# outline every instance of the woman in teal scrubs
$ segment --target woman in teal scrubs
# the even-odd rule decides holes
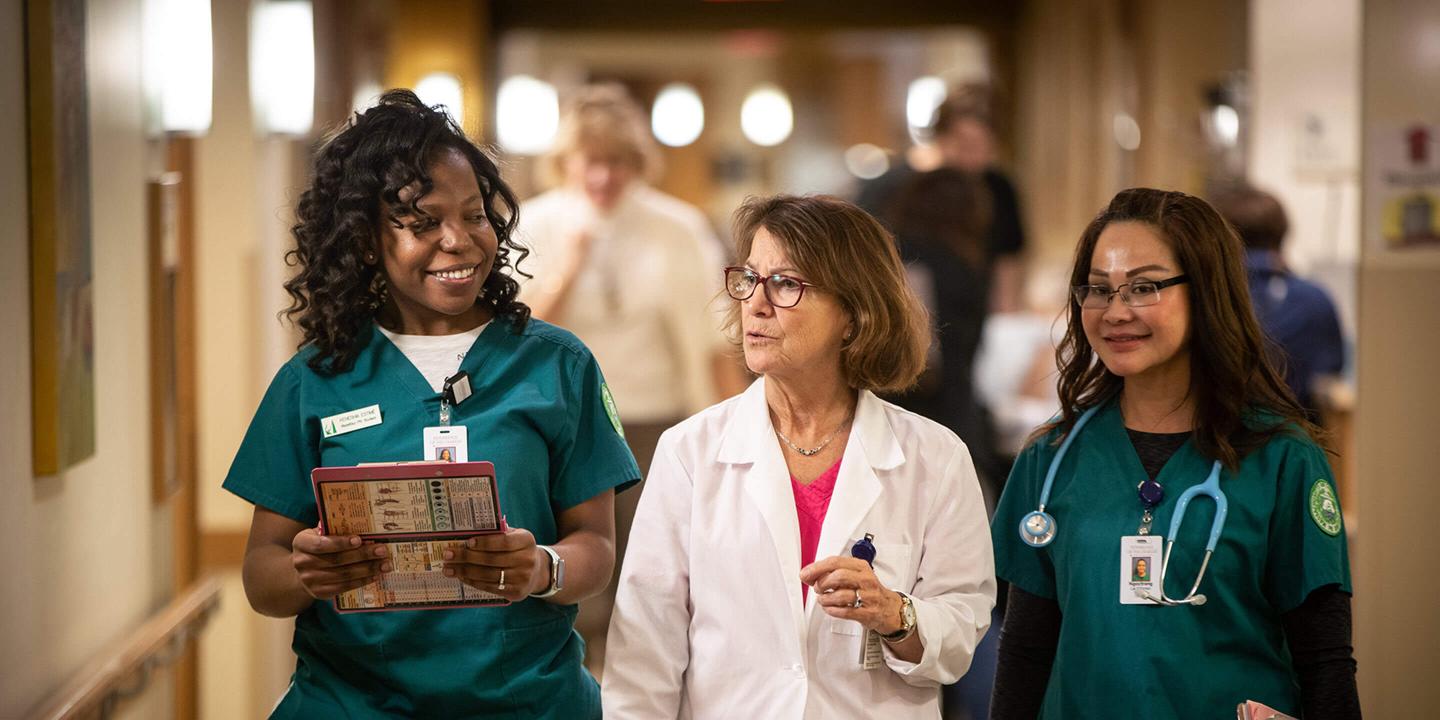
[[[299,200],[291,260],[300,270],[285,286],[295,301],[289,311],[305,334],[302,348],[276,373],[238,452],[223,486],[256,505],[244,562],[244,585],[252,606],[264,615],[297,618],[293,645],[298,661],[292,684],[271,717],[352,717],[599,718],[598,685],[583,668],[581,640],[572,630],[576,602],[602,590],[614,565],[613,495],[639,478],[599,368],[586,348],[569,333],[534,319],[516,299],[515,264],[524,253],[512,240],[517,202],[493,163],[444,114],[427,107],[410,91],[396,90],[359,115],[319,151],[312,183]],[[492,461],[509,530],[447,557],[445,573],[514,602],[505,607],[337,615],[330,600],[342,592],[368,584],[392,569],[377,545],[362,545],[358,537],[320,536],[309,474],[314,467],[422,459],[422,428],[441,424],[440,378],[467,372],[473,395],[448,407],[450,426],[466,430],[470,459]],[[370,422],[322,426],[322,421],[374,406]]]
[[[1085,230],[1076,252],[1067,333],[1059,351],[1061,416],[1040,430],[1016,462],[992,524],[998,576],[1011,584],[991,713],[993,718],[1214,718],[1234,716],[1236,705],[1251,699],[1304,718],[1359,718],[1350,635],[1350,581],[1346,545],[1331,469],[1303,413],[1266,356],[1265,341],[1250,307],[1242,250],[1232,231],[1207,203],[1182,193],[1134,188],[1120,193]],[[1229,513],[1199,588],[1205,604],[1158,605],[1133,592],[1151,578],[1162,578],[1169,598],[1185,598],[1201,568],[1217,505],[1201,494],[1188,507],[1167,568],[1149,553],[1156,536],[1168,535],[1177,500],[1185,490],[1205,482],[1216,460]],[[1040,505],[1045,476],[1064,436],[1073,432],[1076,439],[1059,465],[1045,509],[1056,521],[1053,542],[1036,548],[1022,539],[1021,521]],[[1095,408],[1089,423],[1075,430],[1080,415]]]

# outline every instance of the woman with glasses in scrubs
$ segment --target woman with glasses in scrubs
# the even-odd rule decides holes
[[[662,435],[634,523],[610,627],[603,684],[606,715],[619,718],[939,718],[940,687],[965,674],[993,607],[994,583],[984,505],[968,451],[961,440],[943,426],[878,399],[874,391],[904,389],[921,373],[930,338],[928,317],[909,286],[893,240],[874,218],[855,206],[832,198],[781,196],[746,201],[734,218],[737,255],[745,264],[725,270],[730,315],[748,367],[761,377],[744,393],[693,416]]]
[[[1303,411],[1267,358],[1264,337],[1252,312],[1240,241],[1205,201],[1177,192],[1134,189],[1121,192],[1085,229],[1075,255],[1067,333],[1058,351],[1061,415],[1038,431],[1015,465],[992,523],[998,576],[1011,584],[992,707],[993,718],[1212,718],[1233,716],[1237,705],[1251,699],[1304,718],[1359,718],[1350,635],[1350,579],[1345,538],[1331,468]],[[1166,567],[1147,555],[1127,556],[1137,537],[1167,534],[1180,494],[1204,481],[1218,460],[1220,489],[1228,499],[1228,515],[1198,588],[1206,603],[1162,604],[1135,593],[1140,557],[1168,597],[1184,597],[1200,570],[1217,505],[1201,494],[1190,505]],[[1042,486],[1061,439],[1073,433],[1074,442],[1059,464],[1045,510],[1054,517],[1054,540],[1038,548],[1022,539],[1021,521],[1041,504]],[[1080,415],[1094,408],[1093,420],[1075,431]]]
[[[613,492],[639,479],[597,364],[576,337],[536,319],[517,301],[516,264],[524,254],[513,242],[516,200],[493,163],[443,112],[427,107],[409,90],[393,90],[335,134],[319,151],[311,184],[300,197],[290,259],[299,271],[286,285],[304,340],[299,352],[277,372],[238,451],[223,487],[256,505],[242,572],[249,602],[262,615],[297,618],[293,646],[299,660],[289,689],[272,718],[460,717],[599,718],[598,686],[581,664],[582,643],[572,629],[576,603],[606,586],[614,563]],[[315,467],[422,460],[424,427],[447,423],[468,436],[468,458],[493,462],[509,529],[445,556],[445,574],[514,602],[504,607],[338,614],[331,601],[337,594],[372,583],[393,569],[382,545],[364,545],[358,536],[320,536],[310,474]],[[322,420],[374,406],[378,420],[345,432]],[[443,383],[460,372],[468,374],[473,394],[442,406]]]

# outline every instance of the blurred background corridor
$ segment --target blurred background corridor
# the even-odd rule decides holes
[[[251,507],[219,487],[263,392],[300,337],[281,321],[294,204],[324,136],[391,87],[413,88],[492,150],[522,202],[521,231],[534,198],[566,183],[566,112],[587,89],[606,86],[635,103],[654,154],[638,181],[698,209],[701,276],[716,283],[729,258],[729,216],[746,196],[781,192],[833,194],[860,202],[904,236],[900,177],[944,167],[984,179],[983,289],[966,320],[979,333],[959,368],[976,412],[952,423],[979,455],[990,501],[1029,430],[1055,412],[1053,352],[1074,244],[1084,226],[1117,190],[1140,185],[1210,197],[1278,275],[1261,274],[1256,297],[1283,303],[1288,276],[1320,289],[1334,307],[1335,338],[1268,325],[1276,341],[1316,362],[1292,383],[1330,432],[1355,581],[1355,644],[1361,702],[1371,718],[1426,717],[1440,704],[1436,552],[1410,543],[1440,506],[1437,443],[1426,434],[1440,416],[1440,4],[1429,0],[891,0],[883,4],[804,0],[605,0],[0,0],[0,203],[0,324],[8,337],[0,351],[0,542],[11,551],[0,606],[0,717],[61,717],[78,710],[128,718],[262,718],[285,691],[293,667],[292,624],[252,612],[239,579]],[[681,410],[625,418],[627,427],[691,413],[744,387],[746,376],[715,333],[713,372]],[[988,694],[978,664],[974,688],[947,693],[946,717],[974,717],[966,698]],[[947,278],[913,272],[912,283],[932,300]],[[537,284],[556,266],[543,250],[534,257]]]

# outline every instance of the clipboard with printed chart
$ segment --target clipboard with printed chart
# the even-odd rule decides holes
[[[322,535],[359,535],[365,543],[386,543],[394,570],[379,580],[335,597],[334,606],[341,613],[498,606],[510,604],[505,598],[470,586],[443,574],[443,551],[460,547],[470,537],[505,532],[493,463],[485,462],[425,462],[317,468],[311,472]]]

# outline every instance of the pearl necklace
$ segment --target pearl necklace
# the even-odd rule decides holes
[[[807,457],[814,456],[823,450],[837,437],[839,432],[847,426],[853,418],[847,418],[823,441],[818,446],[809,449],[803,448],[795,444],[788,438],[776,427],[774,429],[777,436],[793,450],[798,453]]]

